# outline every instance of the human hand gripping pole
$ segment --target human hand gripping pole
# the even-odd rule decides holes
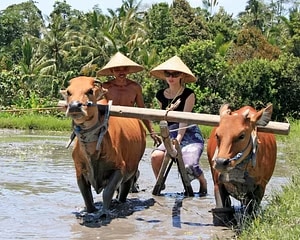
[[[150,135],[154,142],[153,146],[158,147],[162,142],[161,138],[158,136],[158,134],[153,131],[152,132],[151,130]]]

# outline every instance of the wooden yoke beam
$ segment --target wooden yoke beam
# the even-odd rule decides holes
[[[181,122],[189,124],[195,124],[211,126],[218,126],[220,118],[220,115],[205,114],[186,112],[172,111],[168,112],[167,116],[165,116],[166,110],[149,109],[147,108],[127,107],[115,105],[112,105],[110,113],[112,116],[125,117],[133,118],[146,119],[154,121],[161,120],[165,120],[171,122]],[[290,124],[288,123],[270,121],[265,127],[258,126],[258,131],[271,133],[284,135],[288,135],[290,130]]]
[[[219,115],[205,114],[187,112],[171,111],[168,112],[167,116],[165,116],[166,112],[165,110],[152,109],[148,108],[128,107],[126,106],[112,105],[110,111],[111,116],[123,117],[132,118],[145,119],[153,121],[159,121],[164,120],[172,122],[181,122],[189,124],[195,124],[211,126],[218,126],[220,118]],[[288,135],[290,130],[290,124],[288,123],[270,121],[265,127],[258,126],[258,131],[284,135]],[[59,101],[58,106],[62,107],[66,105],[66,101]]]

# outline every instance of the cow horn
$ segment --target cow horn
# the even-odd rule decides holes
[[[251,109],[246,109],[242,114],[245,119],[248,117],[250,110]]]
[[[227,115],[231,114],[231,110],[229,106],[229,104],[224,104],[220,107],[219,114],[220,112],[220,116]]]
[[[62,95],[65,100],[67,100],[67,91],[65,88],[64,90],[60,90],[60,94]]]

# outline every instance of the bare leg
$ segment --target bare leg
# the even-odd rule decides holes
[[[199,192],[200,196],[204,196],[207,195],[207,182],[205,178],[204,173],[202,173],[198,178],[200,184],[200,188]]]
[[[165,152],[163,151],[158,150],[154,150],[152,154],[151,155],[151,163],[153,171],[153,172],[154,173],[156,180],[159,174],[160,169],[162,165],[163,160],[165,155]]]

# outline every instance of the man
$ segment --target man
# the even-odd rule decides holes
[[[103,76],[115,76],[112,80],[103,83],[103,87],[107,89],[108,91],[106,95],[107,100],[112,100],[113,105],[129,106],[131,107],[135,106],[143,108],[145,107],[144,101],[142,93],[142,88],[139,83],[136,82],[127,78],[127,75],[133,73],[138,72],[143,70],[143,67],[128,58],[118,51],[103,68],[99,72],[98,70],[98,75]],[[161,140],[158,136],[154,131],[151,121],[147,120],[142,120],[150,135],[154,142],[155,147],[161,143]],[[136,182],[132,188],[132,192],[138,192]],[[137,173],[137,178],[139,173]]]

